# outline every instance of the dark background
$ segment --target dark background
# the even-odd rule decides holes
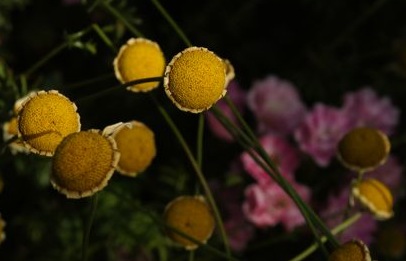
[[[362,0],[358,1],[340,0],[327,1],[321,0],[219,0],[197,1],[175,0],[161,3],[183,30],[193,45],[206,47],[232,62],[236,72],[236,79],[244,89],[248,90],[254,81],[271,74],[290,80],[297,86],[303,100],[310,107],[316,102],[321,101],[327,104],[341,106],[343,93],[366,86],[372,86],[379,95],[389,96],[397,107],[404,111],[406,94],[406,0]],[[91,96],[118,83],[112,74],[112,61],[116,54],[106,47],[95,34],[90,34],[82,40],[97,44],[97,55],[75,48],[64,50],[28,77],[28,88],[58,89],[76,102],[84,129],[99,128],[121,121],[136,119],[144,122],[157,131],[156,135],[159,152],[156,163],[148,172],[152,173],[162,171],[161,166],[188,171],[183,152],[177,142],[146,94],[135,95],[120,88],[105,95]],[[0,28],[0,57],[8,66],[15,76],[22,74],[51,50],[63,42],[65,36],[81,30],[93,22],[100,25],[115,24],[115,30],[109,34],[117,48],[133,35],[109,13],[99,5],[91,12],[86,12],[92,1],[87,4],[68,4],[55,0],[15,1],[4,1],[0,6],[0,12],[5,21]],[[15,159],[11,154],[0,155],[0,166],[6,185],[4,192],[0,197],[0,210],[8,221],[8,237],[0,251],[0,260],[24,260],[28,256],[33,260],[49,260],[47,246],[60,253],[66,246],[61,243],[57,246],[48,245],[52,240],[37,241],[30,231],[55,232],[40,221],[46,220],[61,230],[60,217],[68,218],[76,212],[85,217],[87,200],[68,203],[29,172],[42,173],[49,162],[32,157]],[[136,26],[146,37],[159,43],[168,60],[186,46],[150,1],[111,1],[111,3],[135,21]],[[208,133],[205,142],[205,167],[209,177],[216,177],[228,169],[228,162],[241,152],[238,146],[224,143]],[[159,185],[157,191],[153,189],[160,178],[141,177],[139,183],[133,185],[139,190],[128,193],[156,206],[157,211],[178,191],[167,184]],[[163,92],[159,90],[155,94],[176,121],[190,144],[194,147],[197,117],[178,111],[166,101]],[[264,260],[264,255],[275,260],[286,260],[292,252],[284,241],[248,254],[245,260]],[[111,76],[102,81],[78,88],[70,86],[74,83],[106,74]],[[1,107],[2,120],[6,119],[13,102],[9,95],[3,95],[6,106]],[[310,236],[306,242],[288,241],[296,253],[311,242]],[[404,116],[401,112],[401,120],[395,137],[401,141],[405,130]],[[401,158],[405,156],[404,146],[401,142],[395,149]],[[125,179],[117,177],[116,184],[123,187],[130,186]],[[72,240],[79,240],[77,234],[65,236]],[[35,221],[25,224],[23,216]],[[68,229],[75,229],[75,224],[67,223]],[[279,255],[270,250],[280,250]],[[100,260],[110,260],[103,256]]]

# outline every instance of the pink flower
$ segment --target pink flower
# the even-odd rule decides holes
[[[295,130],[294,135],[295,138],[298,143],[301,150],[310,155],[319,166],[324,167],[328,165],[335,154],[338,143],[345,133],[350,130],[351,127],[349,119],[346,113],[336,108],[319,103],[314,106],[313,110],[306,115],[304,120],[300,126]]]
[[[242,210],[241,205],[232,204],[232,206],[229,210],[229,219],[225,220],[224,225],[229,241],[230,246],[232,250],[238,252],[242,252],[246,247],[248,243],[254,236],[255,230],[254,226],[250,223],[248,221],[243,214]]]
[[[398,193],[402,183],[403,169],[403,168],[399,162],[398,158],[396,156],[390,155],[387,160],[386,163],[374,170],[365,174],[368,177],[375,178],[379,180],[388,186],[393,194],[396,196]]]
[[[295,227],[304,223],[304,219],[300,211],[292,200],[282,189],[277,183],[270,183],[268,184],[253,184],[248,186],[245,191],[245,201],[243,204],[243,211],[248,220],[252,222],[256,226],[260,228],[264,228],[276,225],[280,223],[284,226],[286,230],[290,231],[295,228]],[[295,188],[304,201],[308,201],[310,197],[310,191],[307,187],[293,182]]]
[[[389,135],[393,133],[399,121],[399,117],[400,111],[395,107],[393,105],[389,97],[379,98],[373,89],[367,87],[355,92],[348,93],[344,96],[343,109],[351,120],[354,127],[363,126],[378,128]]]
[[[278,78],[274,76],[270,76],[260,81],[255,81],[247,96],[247,102],[248,106],[252,111],[258,122],[258,128],[260,133],[269,132],[280,135],[288,135],[300,124],[305,114],[306,108],[300,99],[298,92],[293,84],[287,81]]]
[[[347,207],[349,196],[350,191],[349,190],[350,185],[348,184],[345,188],[341,189],[338,194],[334,194],[330,195],[326,203],[326,208],[320,212],[320,216],[325,220],[326,224],[329,228],[333,228],[343,222],[344,218],[344,213]],[[373,240],[373,235],[377,229],[377,221],[373,216],[368,214],[364,214],[359,220],[340,234],[339,238],[341,242],[345,242],[349,240],[354,238],[358,238],[367,244],[370,244]]]
[[[243,113],[245,105],[246,95],[245,91],[241,88],[235,80],[232,80],[229,84],[227,88],[227,94],[236,107],[240,113]],[[233,137],[215,116],[212,112],[208,111],[205,115],[208,123],[209,128],[214,135],[223,140],[229,142],[233,142]],[[237,119],[232,112],[224,100],[220,100],[216,105],[230,120],[232,122],[238,126]]]
[[[299,165],[300,160],[298,151],[286,140],[284,138],[270,134],[267,134],[259,139],[261,145],[269,156],[276,164],[280,172],[285,178],[289,180],[293,180],[293,175],[295,171]],[[258,163],[251,158],[250,154],[246,150],[241,156],[241,160],[245,171],[255,179],[258,183],[262,184],[266,184],[272,181],[270,177],[262,168]]]

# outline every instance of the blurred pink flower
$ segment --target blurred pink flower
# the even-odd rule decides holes
[[[269,132],[280,135],[289,135],[300,123],[305,115],[306,109],[305,105],[303,104],[295,87],[291,82],[280,79],[275,76],[269,76],[264,79],[259,81],[256,81],[248,92],[247,101],[248,106],[253,113],[257,120],[258,126],[258,131],[261,133]]]
[[[340,190],[338,194],[331,194],[328,198],[326,203],[326,207],[320,211],[320,216],[324,219],[326,224],[329,228],[333,228],[343,222],[344,214],[348,203],[350,190],[349,189],[350,185],[347,186]],[[377,229],[378,224],[375,218],[371,215],[365,213],[358,221],[348,228],[343,232],[338,237],[341,242],[345,242],[349,240],[354,238],[358,238],[367,244],[371,244],[374,238],[374,234]]]
[[[363,126],[378,128],[389,135],[393,134],[398,123],[400,111],[391,102],[390,98],[387,97],[379,98],[372,88],[366,87],[358,91],[348,93],[344,96],[343,109],[344,111],[351,120],[354,127]]]
[[[351,129],[350,121],[347,114],[337,108],[318,103],[317,103],[312,110],[306,115],[304,120],[300,126],[294,131],[294,136],[299,145],[300,149],[304,152],[310,155],[319,166],[324,167],[328,165],[333,157],[335,156],[338,143],[345,133]]]
[[[225,141],[229,142],[233,142],[233,137],[221,123],[213,114],[211,111],[207,111],[205,115],[208,123],[208,127],[215,136]],[[227,88],[227,94],[236,107],[240,113],[243,113],[245,107],[246,99],[246,93],[238,84],[234,79],[229,84]],[[216,105],[230,120],[238,126],[236,117],[233,114],[231,110],[228,106],[224,100],[220,100]]]
[[[291,231],[295,227],[304,223],[304,219],[300,211],[292,200],[282,189],[277,183],[261,184],[256,183],[248,186],[245,191],[245,200],[243,204],[243,210],[246,217],[250,221],[256,226],[260,228],[264,228],[276,225],[280,223],[284,226],[287,231]],[[310,190],[306,187],[297,183],[291,183],[305,202],[310,200]]]
[[[263,148],[279,168],[280,173],[288,180],[293,180],[293,176],[295,171],[299,165],[300,159],[298,151],[285,139],[281,137],[270,134],[266,134],[259,139],[259,141]],[[255,162],[247,151],[242,153],[241,158],[244,170],[251,176],[260,184],[266,184],[272,182],[270,177],[262,168],[262,167]]]
[[[374,170],[365,174],[368,177],[375,178],[379,180],[388,186],[396,198],[399,193],[398,193],[402,184],[403,168],[399,161],[397,157],[393,155],[390,155],[387,160],[386,163]]]
[[[255,229],[253,225],[249,222],[243,214],[242,209],[240,204],[233,204],[229,209],[229,217],[224,221],[224,225],[229,241],[230,246],[232,250],[238,252],[242,252],[246,247],[249,241],[253,238],[255,233]]]

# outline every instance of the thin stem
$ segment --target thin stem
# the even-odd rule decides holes
[[[124,24],[135,36],[140,37],[144,37],[144,35],[130,23],[128,22],[126,18],[125,18],[112,6],[106,1],[103,1],[102,3],[105,8],[106,9],[114,16]]]
[[[188,145],[183,136],[169,115],[163,107],[159,104],[155,98],[151,94],[151,96],[157,107],[159,111],[162,115],[179,142],[182,147],[194,170],[202,186],[208,201],[213,211],[215,218],[217,224],[219,228],[220,234],[222,238],[227,255],[231,257],[231,252],[229,247],[228,240],[223,223],[221,218],[220,213],[213,197],[211,191],[205,178],[197,161],[194,157]]]
[[[58,54],[64,49],[69,46],[69,42],[67,41],[63,43],[56,47],[52,50],[40,60],[31,67],[24,73],[23,73],[27,78],[38,69],[46,63],[51,59]]]
[[[93,29],[101,39],[114,53],[116,52],[116,48],[110,39],[105,33],[99,25],[95,23],[94,23],[91,25]]]
[[[328,52],[329,51],[333,50],[343,42],[344,42],[346,38],[357,30],[364,22],[384,5],[388,0],[377,0],[373,3],[372,3],[370,7],[359,17],[346,28],[327,48]]]
[[[352,225],[357,221],[359,220],[362,215],[361,213],[356,213],[356,214],[346,220],[337,226],[332,229],[331,232],[334,236],[340,233]],[[300,261],[304,259],[314,252],[318,247],[318,243],[314,243],[311,245],[301,253],[289,261]],[[323,243],[327,241],[327,239],[324,235],[321,239]]]
[[[188,261],[194,261],[195,253],[194,249],[193,251],[192,249],[189,253],[189,257]]]
[[[188,47],[192,46],[192,45],[188,38],[177,24],[163,7],[158,0],[151,0],[154,5],[160,12],[163,16],[173,28],[179,36]]]
[[[96,195],[95,193],[91,198],[91,207],[86,226],[84,230],[83,240],[82,249],[82,256],[81,261],[87,261],[88,259],[88,251],[89,241],[91,230],[95,216],[97,207],[98,199],[99,196],[97,192]]]
[[[148,82],[158,82],[162,81],[162,77],[151,77],[149,78],[145,78],[139,79],[132,81],[119,85],[112,87],[106,89],[98,92],[94,94],[87,96],[83,96],[76,100],[75,102],[80,102],[102,96],[113,91],[114,91],[127,87],[131,86]]]
[[[339,243],[320,219],[317,215],[302,199],[293,188],[290,183],[286,181],[280,173],[278,168],[270,158],[269,156],[260,144],[256,136],[249,126],[243,118],[230,99],[226,95],[225,100],[232,111],[242,125],[244,129],[248,134],[253,147],[260,155],[270,167],[274,173],[277,178],[275,181],[290,195],[292,199],[298,206],[301,205],[308,214],[311,219],[311,221],[315,223],[324,235],[326,235],[331,244],[335,247],[338,247]]]
[[[72,89],[80,87],[101,81],[109,79],[114,77],[114,74],[112,73],[107,73],[109,74],[100,75],[94,78],[88,79],[79,82],[69,83],[71,84],[66,84],[64,88],[67,89]]]
[[[202,113],[199,115],[198,122],[197,143],[197,149],[196,156],[197,162],[200,167],[202,166],[203,156],[203,147],[204,129],[205,122],[204,120],[204,116]]]

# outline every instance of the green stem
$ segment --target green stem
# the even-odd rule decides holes
[[[126,18],[125,18],[112,6],[106,1],[103,1],[102,3],[105,8],[106,9],[114,16],[124,24],[135,36],[139,37],[143,37],[145,36],[130,23],[128,22]]]
[[[195,259],[194,260],[195,255],[195,251],[193,250],[192,249],[189,253],[189,257],[188,261],[194,261]]]
[[[72,89],[80,87],[101,81],[109,79],[114,77],[114,74],[112,73],[107,73],[109,74],[100,75],[96,77],[91,79],[87,79],[79,82],[69,83],[71,84],[66,84],[64,88],[67,89]]]
[[[98,192],[91,197],[91,207],[90,212],[85,229],[84,230],[83,240],[82,249],[82,256],[81,261],[87,261],[88,259],[88,250],[90,234],[92,226],[95,216],[97,207],[98,197]]]
[[[163,7],[158,0],[151,0],[154,5],[160,12],[163,16],[169,23],[173,28],[179,36],[188,47],[192,46],[192,45],[188,38],[177,24]]]
[[[79,103],[84,101],[87,100],[102,96],[108,93],[121,89],[126,87],[144,83],[149,82],[158,82],[162,81],[162,77],[151,77],[149,78],[145,78],[139,79],[132,81],[127,82],[127,83],[108,88],[104,90],[98,92],[94,94],[87,96],[83,96],[76,100],[77,101],[74,101]]]
[[[328,239],[333,246],[334,247],[338,247],[339,243],[338,242],[326,226],[320,219],[317,215],[302,199],[297,193],[290,183],[286,181],[280,173],[278,168],[260,144],[256,136],[234,105],[227,95],[225,100],[232,111],[242,125],[245,131],[247,132],[250,139],[249,143],[253,144],[253,148],[258,152],[261,157],[270,167],[277,178],[275,181],[290,195],[292,199],[297,205],[308,213],[311,220],[321,231]]]
[[[204,120],[204,116],[202,113],[199,115],[198,122],[197,143],[197,151],[196,156],[197,162],[200,167],[202,166],[203,156],[203,146],[204,128],[204,124],[205,124]]]
[[[45,56],[31,67],[24,73],[23,74],[27,78],[38,69],[46,63],[51,59],[58,54],[64,49],[69,46],[69,42],[67,41],[58,46],[52,50]]]
[[[278,169],[273,163],[268,154],[263,150],[256,138],[249,137],[240,129],[233,124],[215,105],[213,109],[214,114],[241,145],[247,150],[250,155],[281,187],[292,199],[296,204],[301,212],[319,244],[325,255],[328,253],[323,244],[321,245],[320,236],[314,226],[316,223],[320,229],[321,226],[324,234],[326,234],[334,246],[338,246],[338,243],[335,238],[331,236],[330,232],[318,218],[314,212],[307,205],[301,198],[290,184],[283,178]],[[256,154],[251,151],[253,147],[258,154]],[[246,130],[253,135],[253,132]],[[234,106],[231,110],[235,110]],[[244,142],[241,144],[241,139]],[[257,158],[261,156],[261,159]],[[244,120],[244,124],[246,124]]]
[[[339,35],[327,48],[327,52],[335,49],[336,48],[347,39],[347,37],[354,33],[364,22],[384,5],[388,0],[377,0],[373,3],[372,3],[370,7],[359,17],[349,26],[342,32]]]
[[[347,219],[342,223],[337,226],[331,230],[332,235],[336,235],[340,233],[352,225],[357,221],[359,220],[362,215],[361,213],[357,213],[351,217]],[[304,259],[314,252],[318,247],[318,243],[315,243],[311,245],[301,253],[289,261],[300,261]],[[327,241],[327,239],[324,235],[321,239],[323,243]]]
[[[116,52],[116,48],[110,39],[100,27],[98,24],[93,23],[91,26],[92,26],[92,28],[106,45],[111,49],[114,54]]]
[[[207,199],[213,211],[215,218],[217,224],[219,228],[220,234],[222,238],[227,255],[227,256],[231,256],[231,252],[229,247],[228,240],[222,220],[219,211],[206,180],[197,161],[194,157],[187,143],[175,124],[169,115],[163,107],[159,104],[155,98],[151,94],[151,96],[157,107],[159,111],[162,115],[179,142],[186,154],[186,155],[190,162],[198,178],[200,183],[202,186],[205,193]]]

